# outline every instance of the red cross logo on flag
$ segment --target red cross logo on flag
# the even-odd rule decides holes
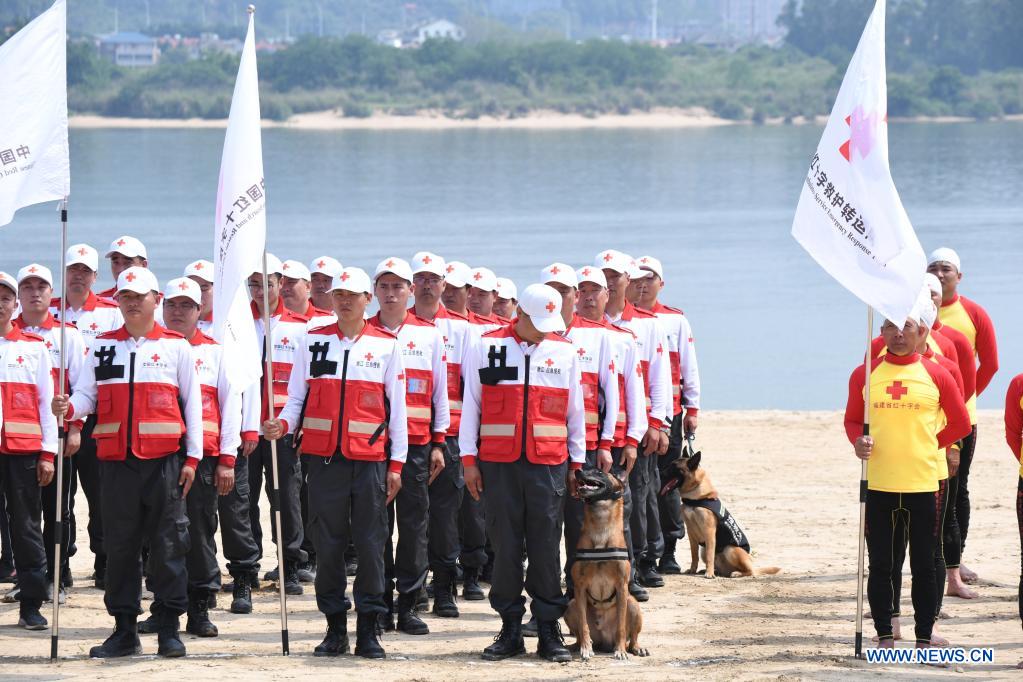
[[[845,121],[850,127],[850,138],[838,150],[847,161],[852,162],[851,153],[853,149],[858,149],[862,158],[866,158],[874,147],[875,142],[876,112],[864,116],[863,107],[857,107],[850,116],[845,117]]]

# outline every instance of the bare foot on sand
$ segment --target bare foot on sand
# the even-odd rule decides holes
[[[938,633],[936,628],[932,629],[932,633],[930,641],[930,646],[935,647],[948,647],[950,644],[949,640],[945,638]]]
[[[893,632],[892,640],[901,640],[901,628],[900,624],[899,617],[892,617],[892,634]],[[872,639],[872,641],[877,642],[879,641],[879,637],[875,635]]]
[[[946,596],[952,596],[964,599],[974,599],[979,597],[978,593],[966,586],[961,577],[959,568],[948,569]]]
[[[974,583],[979,579],[977,573],[971,570],[964,565],[959,565],[959,573],[961,578],[963,582],[970,584]]]

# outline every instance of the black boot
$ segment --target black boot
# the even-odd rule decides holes
[[[429,599],[430,597],[426,585],[417,592],[416,609],[423,612],[429,608]]]
[[[359,613],[357,616],[357,639],[355,649],[355,655],[372,659],[381,659],[385,658],[385,653],[377,638],[377,630],[376,632],[377,620],[376,615],[371,613]]]
[[[530,619],[522,626],[522,633],[524,637],[538,637],[538,631],[539,627],[536,617],[531,615]]]
[[[649,595],[645,588],[638,582],[635,576],[633,576],[629,584],[629,593],[639,602],[645,602],[649,601]]]
[[[179,636],[179,618],[175,615],[161,614],[161,623],[160,628],[157,633],[158,637],[158,655],[168,658],[174,658],[186,656],[186,649]]]
[[[209,593],[204,590],[191,592],[189,598],[186,625],[186,632],[200,637],[215,637],[219,635],[218,628],[209,620]]]
[[[537,649],[537,653],[540,657],[552,662],[571,662],[571,655],[565,645],[558,621],[539,621],[538,632],[539,639]]]
[[[464,568],[464,578],[462,595],[465,600],[472,601],[480,601],[486,598],[484,593],[479,583],[479,569],[475,568]]]
[[[662,576],[657,572],[655,563],[652,561],[642,561],[639,566],[638,580],[642,586],[649,588],[658,588],[664,586],[664,581]]]
[[[285,582],[284,587],[285,593],[290,596],[295,596],[302,595],[304,591],[299,579],[297,563],[291,562],[286,562],[284,578]]]
[[[399,593],[398,602],[397,629],[407,634],[414,635],[422,635],[429,634],[429,629],[427,625],[423,620],[419,618],[416,612],[416,601],[418,594],[418,590],[416,593],[406,594]]]
[[[151,613],[149,617],[137,624],[137,634],[155,634],[159,631],[160,625],[160,619],[157,614]]]
[[[258,581],[258,574],[255,570],[248,572],[241,572],[235,578],[234,584],[232,588],[232,602],[230,608],[230,613],[241,614],[248,614],[252,612],[252,601],[251,597],[252,583]]]
[[[664,552],[659,562],[658,569],[659,573],[666,575],[680,575],[682,572],[681,568],[676,559],[675,554],[677,539],[665,537],[665,547]]]
[[[90,648],[90,656],[94,658],[111,658],[138,655],[142,653],[141,645],[137,632],[137,615],[120,615],[115,617],[115,631],[102,643],[104,644]]]
[[[40,612],[41,603],[37,600],[22,599],[19,604],[19,620],[18,625],[26,630],[35,631],[44,630],[48,628],[48,622]]]
[[[494,661],[501,660],[526,653],[522,636],[521,616],[516,617],[502,617],[502,629],[494,639],[494,643],[484,649],[482,656],[483,660]]]
[[[434,584],[434,602],[432,612],[439,617],[452,618],[457,618],[460,614],[454,598],[452,579],[452,574],[448,572],[435,573]]]
[[[333,657],[350,653],[349,642],[347,634],[346,613],[340,613],[326,616],[328,626],[326,634],[322,642],[314,648],[314,656],[321,657]]]
[[[386,607],[386,613],[381,613],[377,615],[377,620],[376,635],[381,635],[385,632],[391,632],[395,630],[395,620],[394,618],[395,606],[393,598],[393,583],[388,582],[387,586],[385,589],[384,599]]]

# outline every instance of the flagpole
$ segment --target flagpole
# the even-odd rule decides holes
[[[865,558],[865,536],[866,514],[867,480],[867,460],[861,460],[861,470],[859,490],[859,521],[857,570],[856,574],[857,596],[855,646],[855,658],[862,658],[863,626],[863,577]],[[873,336],[873,308],[867,305],[867,351],[865,356],[864,371],[865,376],[864,389],[864,414],[862,435],[867,438],[870,434],[870,384],[871,368],[873,359],[871,351]]]
[[[56,661],[58,653],[59,631],[59,595],[62,584],[62,561],[61,552],[63,540],[63,455],[65,447],[65,422],[63,415],[58,418],[58,441],[55,455],[56,467],[56,497],[52,601],[53,606],[50,657],[51,661]],[[60,218],[62,226],[61,237],[60,294],[60,320],[58,392],[63,393],[66,373],[66,358],[65,354],[66,342],[66,311],[67,301],[66,278],[67,222],[67,196],[65,196],[60,207]]]
[[[285,568],[283,548],[284,538],[282,531],[280,504],[280,484],[276,440],[270,440],[273,487],[271,499],[271,509],[277,540],[278,577],[281,630],[282,656],[289,656],[289,642],[285,585]],[[275,417],[275,411],[273,395],[272,346],[269,305],[267,261],[267,254],[264,247],[262,262],[263,286],[263,310],[265,366],[264,371],[268,414],[271,419]],[[254,7],[249,5],[249,12],[253,13]]]

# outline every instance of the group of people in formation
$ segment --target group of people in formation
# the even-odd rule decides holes
[[[0,489],[6,502],[3,571],[17,580],[5,599],[19,602],[19,625],[34,631],[49,627],[39,608],[46,598],[63,599],[72,582],[67,559],[76,552],[74,498],[80,484],[88,503],[88,534],[96,586],[115,625],[112,634],[89,653],[100,658],[140,654],[140,634],[155,633],[160,656],[183,656],[179,617],[186,614],[186,631],[201,638],[219,635],[210,615],[222,586],[215,537],[218,527],[231,584],[231,613],[250,614],[263,554],[260,500],[264,484],[282,522],[269,530],[284,560],[262,577],[295,596],[311,582],[327,631],[313,655],[336,656],[350,652],[346,612],[356,610],[355,655],[382,659],[381,631],[429,634],[423,611],[444,619],[459,617],[458,600],[486,599],[501,617],[501,630],[482,658],[497,660],[525,653],[523,636],[536,636],[538,655],[550,661],[571,660],[558,624],[573,593],[570,570],[583,516],[572,471],[589,465],[627,480],[625,533],[633,570],[628,590],[643,602],[667,573],[680,573],[674,549],[684,532],[678,495],[658,496],[659,469],[681,455],[684,439],[698,428],[699,382],[692,330],[683,312],[659,301],[665,273],[658,259],[602,250],[588,266],[551,263],[522,291],[490,270],[425,252],[384,259],[371,273],[324,255],[308,264],[267,256],[266,276],[260,268],[247,279],[255,336],[270,367],[258,384],[240,391],[227,380],[223,347],[211,336],[215,266],[199,259],[161,287],[138,238],[116,238],[105,253],[116,285],[95,293],[100,254],[86,243],[66,251],[66,301],[55,298],[52,272],[37,262],[0,277],[0,382],[4,425],[0,442]],[[56,539],[54,464],[59,442],[64,444],[63,538]],[[148,617],[140,621],[143,579],[153,598]],[[55,543],[61,542],[61,566],[53,567]],[[559,552],[563,533],[568,555],[563,566]],[[272,487],[275,448],[279,486]],[[374,297],[380,311],[367,314]]]
[[[929,255],[923,290],[903,326],[886,319],[871,346],[869,382],[865,364],[852,371],[844,424],[857,457],[867,462],[866,511],[866,543],[869,556],[868,599],[879,647],[891,647],[903,636],[900,629],[902,573],[908,546],[916,647],[947,646],[949,640],[936,632],[936,620],[943,615],[943,596],[971,599],[979,596],[970,586],[978,577],[962,563],[970,525],[969,478],[978,436],[976,402],[999,368],[995,329],[982,306],[958,293],[963,277],[960,256],[950,248],[938,248]],[[1023,450],[1023,373],[1012,380],[1005,402],[1005,439],[1018,460]],[[1016,507],[1023,550],[1023,469],[1021,465]],[[1023,562],[1021,558],[1019,610],[1023,622]],[[869,416],[869,435],[863,430]],[[863,412],[869,398],[869,415]]]

